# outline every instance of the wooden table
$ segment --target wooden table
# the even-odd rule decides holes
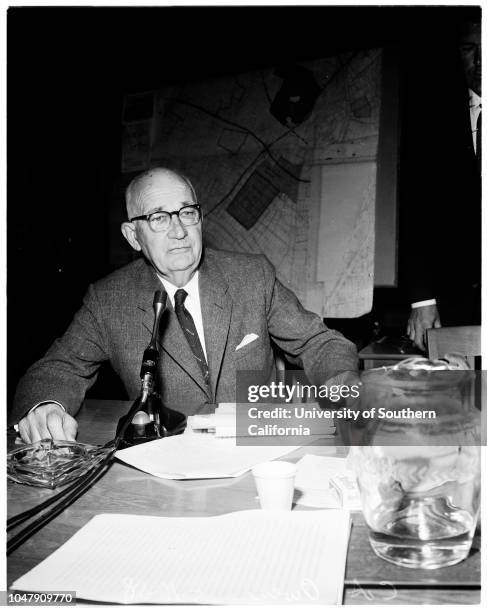
[[[10,555],[7,564],[8,585],[32,568],[54,551],[97,513],[128,513],[146,515],[183,516],[205,516],[258,508],[258,502],[252,476],[248,473],[236,478],[200,481],[174,481],[162,480],[116,462],[104,476],[84,495]],[[480,535],[476,534],[470,557],[460,564],[439,570],[422,571],[402,568],[381,560],[373,552],[368,542],[367,529],[361,513],[354,513],[352,530],[347,559],[344,598],[345,604],[476,604],[480,603]],[[118,418],[128,410],[129,402],[89,400],[79,414],[79,442],[104,443],[113,437]],[[8,482],[8,517],[35,505],[53,492]],[[290,460],[297,460],[306,453],[345,455],[347,448],[336,446],[336,439],[327,439],[321,447],[302,448],[289,455]],[[298,505],[295,511],[313,511]]]

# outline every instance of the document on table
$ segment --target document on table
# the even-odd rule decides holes
[[[213,433],[217,437],[236,437],[236,414],[219,413],[215,413],[190,416],[188,418],[188,425],[195,433],[202,432]]]
[[[197,434],[187,433],[177,436],[173,436],[131,447],[117,452],[116,457],[124,462],[152,475],[162,478],[178,480],[183,479],[221,478],[239,476],[261,462],[270,461],[296,450],[300,446],[237,446],[235,438],[216,438],[209,434]]]
[[[60,548],[13,584],[12,589],[31,592],[42,591],[76,591],[78,599],[126,604],[152,603],[163,604],[341,604],[347,549],[350,530],[350,517],[348,512],[341,510],[302,512],[274,512],[251,510],[211,517],[197,518],[181,518],[108,514],[97,515]]]
[[[214,413],[192,415],[188,417],[188,427],[195,432],[202,431],[210,432],[214,433],[215,437],[247,437],[246,426],[238,430],[237,425],[237,404],[233,403],[220,403]],[[332,418],[323,419],[319,417],[314,423],[306,422],[306,426],[313,425],[312,433],[314,437],[330,437],[337,431]],[[309,411],[314,410],[320,411],[319,403],[296,404],[286,404],[282,407],[289,411],[291,415],[299,414],[300,409]],[[248,414],[249,409],[266,409],[271,411],[277,407],[273,404],[265,405],[259,404],[256,408],[256,404],[239,404],[239,408],[242,414]],[[299,425],[295,418],[291,425]],[[241,416],[245,423],[245,417]]]

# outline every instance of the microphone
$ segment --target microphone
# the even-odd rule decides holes
[[[148,395],[154,391],[155,381],[159,356],[159,352],[157,346],[157,340],[159,332],[159,327],[161,318],[166,308],[167,302],[167,295],[166,291],[162,289],[155,292],[153,302],[154,318],[154,322],[152,334],[150,342],[148,346],[144,351],[140,373],[140,377],[142,381],[142,387],[141,391],[143,400],[147,399]]]
[[[127,414],[119,420],[116,434],[122,447],[135,445],[171,435],[176,435],[184,431],[186,424],[186,416],[163,405],[159,394],[155,391],[159,358],[158,341],[160,324],[164,313],[167,307],[167,292],[162,289],[155,292],[153,301],[154,317],[154,323],[150,342],[144,352],[140,371],[141,385],[140,394]]]

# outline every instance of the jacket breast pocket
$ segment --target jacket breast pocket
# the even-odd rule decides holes
[[[237,369],[242,370],[258,370],[265,367],[269,358],[270,352],[270,347],[267,343],[263,342],[260,337],[244,346],[234,352],[234,359]]]

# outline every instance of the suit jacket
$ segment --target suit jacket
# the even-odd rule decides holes
[[[404,288],[410,303],[433,297],[437,299],[442,324],[475,323],[470,314],[476,307],[480,311],[480,292],[472,289],[480,283],[481,249],[481,184],[478,160],[475,155],[471,131],[468,93],[459,70],[455,72],[452,61],[442,60],[425,62],[423,50],[419,59],[412,61],[411,73],[406,80],[403,93],[403,120],[400,175],[401,183],[399,259],[400,271],[400,287]]]
[[[354,371],[357,366],[356,347],[339,333],[328,329],[318,316],[305,310],[294,295],[276,279],[274,269],[264,256],[237,254],[206,249],[200,266],[199,287],[211,385],[208,390],[172,307],[167,309],[161,320],[159,373],[162,399],[167,406],[187,414],[194,414],[207,403],[236,401],[236,373],[240,370],[257,370],[271,373],[275,366],[271,340],[281,348],[291,362],[302,367],[314,384],[319,384],[344,371]],[[63,337],[57,339],[44,357],[30,368],[18,385],[10,421],[15,423],[37,402],[57,399],[73,416],[78,411],[86,392],[95,381],[99,365],[107,359],[121,379],[130,398],[136,398],[140,390],[139,372],[143,353],[150,340],[154,317],[152,306],[154,292],[162,286],[152,267],[143,259],[139,259],[90,286],[83,303]],[[258,334],[258,339],[236,351],[243,338],[250,333]]]

